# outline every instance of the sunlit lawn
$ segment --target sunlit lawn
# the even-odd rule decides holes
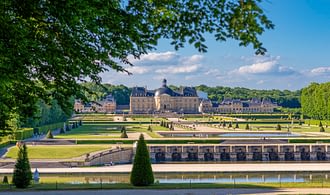
[[[130,124],[124,123],[122,124],[86,124],[78,128],[68,131],[64,134],[60,134],[55,136],[56,139],[103,139],[120,138],[121,132],[121,126],[125,126],[127,133],[139,132],[143,132],[148,134],[152,137],[161,137],[154,131],[164,131],[168,130],[168,128],[162,127],[159,125],[153,124],[151,125],[152,131],[153,132],[147,131],[149,124]]]
[[[110,146],[108,145],[75,145],[57,146],[53,146],[38,145],[34,146],[28,146],[28,155],[30,159],[63,159],[77,157],[81,156],[85,154],[110,148]],[[11,147],[6,155],[6,157],[11,158],[16,158],[17,156],[18,149],[16,146],[12,147]]]

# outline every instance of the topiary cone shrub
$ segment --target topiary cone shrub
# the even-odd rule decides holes
[[[320,132],[325,132],[325,130],[323,126],[320,127]]]
[[[46,138],[51,139],[53,139],[54,138],[52,133],[51,130],[48,130],[46,137]]]
[[[237,121],[235,127],[235,128],[239,128],[239,125]]]
[[[141,133],[139,140],[137,144],[136,152],[130,177],[130,183],[135,186],[146,186],[150,185],[154,183],[154,177],[152,169],[150,160],[149,153],[146,143],[145,143],[143,135]]]
[[[249,129],[249,124],[247,122],[245,129],[245,130],[249,130],[250,128]]]
[[[5,175],[3,178],[2,184],[3,183],[4,184],[8,184],[9,182],[8,181],[8,177]]]
[[[27,188],[31,183],[32,178],[32,174],[29,161],[28,159],[27,148],[25,144],[23,144],[19,146],[18,157],[16,161],[16,162],[13,175],[13,182],[17,189],[18,188]]]
[[[281,126],[282,125],[278,124],[277,123],[276,130],[281,130]]]
[[[152,132],[152,129],[150,125],[149,125],[147,130],[151,132]]]
[[[126,132],[126,130],[122,130],[124,131],[121,133],[121,138],[128,138],[128,136]]]

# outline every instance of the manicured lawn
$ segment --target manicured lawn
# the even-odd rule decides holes
[[[86,181],[77,181],[77,183],[66,183],[65,181],[61,182],[61,179],[56,182],[48,182],[37,184],[33,184],[27,189],[24,191],[43,190],[70,190],[97,189],[165,189],[201,189],[224,188],[269,188],[273,189],[280,188],[321,188],[325,187],[326,188],[330,187],[330,182],[321,182],[293,183],[232,183],[228,183],[224,184],[220,183],[196,183],[188,184],[190,183],[166,184],[154,184],[149,186],[139,187],[135,187],[128,183],[114,183],[116,184],[102,183],[102,184],[98,181],[91,181],[91,183],[86,183]],[[1,184],[0,187],[1,190],[17,191],[17,189],[6,184]]]
[[[78,128],[68,131],[64,134],[60,134],[55,136],[56,139],[107,139],[120,138],[121,132],[121,127],[124,125],[128,134],[134,132],[143,132],[148,134],[152,137],[159,138],[160,136],[154,131],[166,131],[169,129],[155,124],[151,124],[152,132],[151,132],[147,130],[149,125],[150,124],[129,124],[125,123],[119,124],[118,123],[114,124],[98,124],[92,123],[94,124],[86,124]]]
[[[81,145],[53,146],[49,146],[39,145],[37,146],[28,146],[28,155],[30,159],[63,159],[77,157],[81,156],[88,153],[103,150],[110,148],[110,146],[108,145]],[[14,147],[11,147],[6,155],[7,158],[16,158],[17,156],[18,149],[15,145]]]

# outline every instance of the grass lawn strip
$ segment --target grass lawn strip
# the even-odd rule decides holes
[[[38,146],[30,146],[28,147],[28,151],[29,159],[64,159],[82,156],[82,155],[93,152],[103,150],[110,148],[110,146],[108,145],[80,145],[58,146],[60,145],[54,146],[45,146],[42,145]],[[11,147],[6,155],[7,158],[17,158],[18,147],[14,146],[15,147]]]

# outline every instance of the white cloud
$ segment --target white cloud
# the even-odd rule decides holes
[[[240,74],[272,74],[281,75],[285,74],[285,75],[289,74],[293,74],[295,71],[290,67],[284,66],[279,64],[279,62],[278,62],[280,58],[279,56],[274,57],[268,56],[255,56],[252,58],[243,57],[242,59],[248,60],[252,60],[255,62],[250,65],[248,65],[242,66],[232,72],[236,72]]]
[[[134,64],[150,65],[154,65],[171,64],[175,64],[179,59],[181,57],[174,52],[166,51],[168,52],[161,52],[159,53],[153,52],[143,55],[141,55],[140,59],[135,58],[131,56],[128,58],[130,62]]]
[[[329,74],[330,72],[330,67],[318,67],[313,69],[310,71],[312,74],[320,75],[321,74]]]
[[[259,74],[268,73],[276,71],[276,62],[272,61],[267,62],[257,63],[255,64],[243,66],[238,69],[238,73],[243,74],[247,73],[250,74]]]
[[[180,63],[188,65],[192,64],[196,64],[201,63],[202,59],[203,61],[203,56],[201,55],[193,55],[189,57],[183,57],[180,59]]]
[[[200,66],[201,65],[196,64],[195,65],[191,65],[175,66],[169,66],[169,67],[156,70],[156,71],[154,72],[163,74],[165,73],[174,74],[187,73],[191,73],[197,71]]]
[[[132,66],[127,68],[126,69],[126,70],[133,74],[144,74],[150,71],[149,70],[147,67],[139,66]]]

